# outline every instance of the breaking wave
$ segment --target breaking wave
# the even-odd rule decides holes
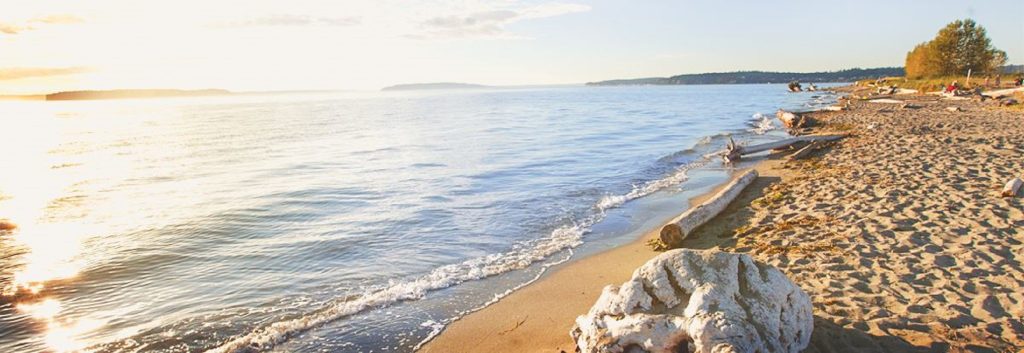
[[[762,135],[768,132],[777,128],[774,124],[770,117],[760,113],[755,113],[752,117],[752,121],[751,123],[752,127],[749,131],[753,133],[758,135]]]

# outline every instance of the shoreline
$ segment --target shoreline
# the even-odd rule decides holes
[[[759,175],[722,214],[734,212],[734,204],[748,203],[762,194],[748,190],[759,190],[781,178],[774,168],[764,168],[773,164],[777,154],[750,157],[729,167],[716,159],[717,166],[709,168],[726,174],[721,180],[686,200],[686,206],[672,212],[664,220],[651,223],[652,228],[637,232],[634,238],[609,248],[592,252],[551,269],[539,278],[486,306],[473,311],[453,321],[420,345],[416,352],[542,352],[560,351],[571,352],[576,350],[569,333],[577,316],[585,314],[597,299],[606,285],[620,283],[629,279],[635,269],[660,253],[647,244],[647,240],[658,239],[661,229],[679,215],[710,198],[747,170],[757,170]],[[768,134],[754,133],[745,136],[752,144],[763,143]],[[710,225],[699,227],[694,236]],[[776,139],[786,138],[784,133]],[[695,236],[684,242],[688,244]]]
[[[417,352],[431,353],[436,352],[573,352],[576,346],[568,334],[576,317],[586,312],[596,300],[605,285],[624,282],[632,275],[632,271],[659,253],[646,244],[647,239],[657,239],[659,232],[666,222],[658,222],[656,228],[640,232],[641,236],[631,240],[622,245],[587,255],[546,274],[538,280],[502,298],[493,304],[468,314],[450,324],[439,334],[422,346]],[[745,171],[757,168],[767,161],[757,161],[753,167],[732,170],[727,178],[708,190],[689,199],[687,209],[708,199]]]
[[[816,327],[806,352],[973,351],[1017,351],[1024,342],[1024,267],[1014,253],[1024,253],[1024,210],[1020,198],[1000,198],[1002,183],[1024,172],[1024,114],[980,102],[915,95],[897,96],[901,104],[861,101],[850,101],[849,110],[806,113],[822,123],[813,133],[849,133],[853,136],[818,150],[804,160],[790,161],[774,153],[753,165],[760,175],[725,211],[701,227],[682,243],[684,248],[742,252],[780,269],[812,297]],[[624,245],[573,261],[493,304],[453,322],[418,352],[573,352],[576,346],[568,334],[576,317],[588,311],[606,285],[623,283],[635,269],[657,254],[644,243],[648,239],[657,238],[659,227]],[[689,202],[691,206],[710,196],[738,174],[734,171],[728,180]]]

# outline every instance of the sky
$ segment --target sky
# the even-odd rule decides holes
[[[902,65],[907,51],[932,38],[941,27],[955,19],[972,18],[986,28],[995,46],[1007,52],[1011,63],[1024,63],[1024,0],[964,1],[832,1],[810,0],[774,1],[664,1],[648,0],[592,1],[440,0],[418,1],[376,0],[187,0],[165,1],[139,0],[0,0],[0,94],[29,94],[81,89],[155,88],[221,88],[233,90],[376,89],[393,84],[425,82],[461,82],[496,85],[569,84],[610,79],[743,70],[792,71],[820,71]]]

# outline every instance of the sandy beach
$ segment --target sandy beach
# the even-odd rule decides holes
[[[816,328],[806,352],[900,352],[904,351],[1017,352],[1024,347],[1024,271],[1020,258],[1024,251],[1024,206],[1020,198],[1002,198],[999,191],[1008,180],[1024,173],[1024,112],[966,100],[948,101],[935,96],[905,95],[894,98],[900,103],[852,102],[848,111],[811,113],[820,123],[814,133],[838,132],[852,135],[799,161],[787,161],[783,155],[772,156],[755,167],[761,175],[726,211],[691,235],[682,247],[748,253],[759,260],[777,267],[812,297]],[[631,244],[579,260],[486,308],[455,322],[420,351],[427,352],[572,352],[576,348],[568,333],[576,316],[585,313],[606,285],[626,281],[635,268],[657,254],[643,243],[658,234],[654,230]]]

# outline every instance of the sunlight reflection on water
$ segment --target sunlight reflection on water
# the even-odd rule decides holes
[[[771,87],[738,86],[693,89],[668,87],[589,89],[584,87],[444,93],[244,95],[223,98],[77,102],[0,102],[0,120],[5,130],[0,188],[0,220],[8,219],[19,228],[0,237],[0,352],[203,351],[281,323],[310,321],[325,309],[341,307],[316,325],[282,332],[296,337],[284,351],[377,351],[386,346],[408,351],[431,330],[420,323],[443,321],[533,277],[534,263],[563,258],[563,250],[579,242],[587,227],[610,208],[687,179],[680,168],[700,158],[702,152],[687,149],[706,136],[749,129],[751,113],[773,111],[786,94]],[[480,273],[508,278],[473,287]],[[469,291],[448,298],[463,285]],[[701,148],[715,148],[710,138]]]

